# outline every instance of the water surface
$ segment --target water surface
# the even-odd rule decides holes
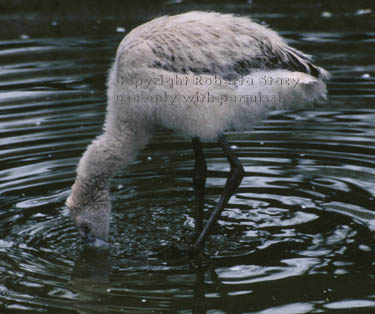
[[[44,312],[59,313],[301,313],[372,313],[375,306],[374,258],[375,208],[374,155],[375,111],[374,16],[364,4],[344,1],[341,10],[310,1],[302,1],[292,11],[288,2],[194,2],[174,1],[101,8],[85,7],[85,1],[76,1],[77,9],[70,13],[71,1],[59,7],[21,8],[15,4],[0,20],[17,27],[1,30],[0,54],[0,313]],[[293,46],[316,56],[316,62],[330,71],[334,77],[329,84],[329,101],[304,110],[277,112],[253,132],[226,134],[247,171],[243,183],[223,214],[206,246],[206,254],[211,258],[197,261],[173,253],[168,248],[190,244],[194,225],[193,214],[194,198],[191,177],[194,162],[191,143],[167,130],[160,130],[151,143],[138,157],[136,161],[113,180],[113,220],[110,238],[112,246],[109,252],[84,251],[64,203],[75,176],[75,167],[86,146],[101,130],[105,109],[105,76],[121,38],[136,25],[161,14],[187,11],[193,9],[215,10],[248,15],[277,29]],[[206,216],[214,209],[230,166],[216,143],[206,143],[204,150],[208,162],[209,178],[207,183]]]

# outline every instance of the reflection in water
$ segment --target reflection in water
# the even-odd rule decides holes
[[[110,280],[109,278],[111,269],[110,257],[107,250],[96,250],[84,249],[81,253],[74,266],[71,280],[69,284],[70,289],[76,293],[77,298],[72,307],[74,309],[79,313],[105,313],[109,311],[108,305],[103,304],[102,299],[106,293],[110,291]]]
[[[127,288],[118,286],[114,288],[111,284],[111,275],[116,277],[116,270],[112,269],[111,258],[108,251],[97,251],[88,249],[82,252],[76,262],[73,271],[69,287],[76,294],[77,298],[71,307],[81,313],[101,313],[111,311],[105,301],[116,298],[127,299],[121,306],[121,310],[128,310],[135,309],[138,305],[149,303],[148,307],[152,304],[151,308],[156,309],[157,307],[164,308],[159,302],[162,298],[165,302],[171,303],[172,307],[177,307],[180,301],[188,301],[190,309],[190,300],[192,299],[193,313],[206,313],[208,308],[205,305],[207,302],[205,295],[205,274],[210,273],[214,276],[217,282],[217,276],[207,265],[203,265],[201,261],[187,261],[178,266],[185,269],[189,274],[178,275],[179,273],[168,275],[167,279],[170,283],[171,300],[168,302],[166,298],[160,295],[169,292],[158,288],[162,286],[156,282],[152,285],[144,281],[142,291],[139,291],[138,284],[134,282],[134,278],[137,273],[137,267],[129,267],[124,271],[129,278],[126,284]],[[156,266],[153,272],[153,268],[150,264],[148,277],[152,280],[153,274],[157,269]],[[181,296],[182,281],[187,288],[185,292],[188,295]],[[171,262],[175,264],[176,260]],[[174,302],[172,298],[176,298]]]
[[[212,258],[199,261],[180,256],[160,254],[160,248],[185,246],[192,241],[194,197],[191,180],[193,157],[190,143],[166,131],[160,131],[149,146],[132,165],[116,178],[112,187],[114,215],[110,239],[112,246],[109,252],[82,251],[80,242],[64,205],[79,157],[86,146],[100,132],[105,110],[105,74],[118,43],[124,34],[115,32],[117,27],[124,27],[127,31],[149,18],[142,13],[125,19],[107,18],[98,24],[96,16],[91,16],[83,29],[78,28],[73,16],[69,28],[62,18],[58,34],[56,25],[50,28],[30,27],[30,38],[19,39],[9,33],[0,44],[0,313],[9,313],[45,311],[53,313],[191,313],[286,313],[335,312],[368,313],[375,306],[374,289],[375,258],[374,169],[374,93],[373,34],[368,32],[369,15],[354,15],[361,8],[349,3],[343,16],[330,7],[323,10],[332,12],[331,17],[321,17],[323,8],[304,2],[291,14],[283,2],[268,4],[206,6],[211,9],[249,14],[276,27],[294,46],[319,57],[318,63],[334,74],[329,87],[330,101],[311,110],[277,112],[253,133],[230,133],[227,138],[234,144],[247,172],[242,185],[225,211],[207,245],[207,254]],[[205,148],[209,174],[205,215],[209,214],[216,203],[228,170],[227,162],[216,144],[209,142]],[[170,4],[154,12],[191,9],[188,3]],[[342,24],[343,17],[348,26]]]

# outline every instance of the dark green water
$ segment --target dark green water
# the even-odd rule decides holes
[[[22,1],[0,1],[0,124],[0,313],[247,313],[270,314],[329,313],[375,313],[375,260],[374,245],[375,223],[375,16],[368,1],[319,2],[309,1],[253,1],[223,2],[163,1],[122,3],[107,1],[97,8],[92,1],[29,1],[29,7],[22,7]],[[247,15],[276,29],[294,46],[317,57],[316,62],[330,71],[333,77],[329,84],[329,101],[307,110],[278,112],[253,132],[227,134],[247,173],[238,192],[231,200],[205,248],[211,258],[201,263],[171,254],[161,254],[165,248],[188,243],[194,227],[193,214],[194,196],[191,179],[193,153],[189,142],[166,131],[160,131],[132,165],[119,174],[113,182],[113,219],[110,239],[112,246],[109,253],[84,251],[64,204],[75,175],[75,167],[84,148],[100,131],[105,109],[105,76],[119,42],[129,30],[153,17],[187,11],[192,9],[213,10]],[[229,167],[223,154],[215,143],[208,143],[205,148],[209,171],[206,205],[207,216],[218,200]]]

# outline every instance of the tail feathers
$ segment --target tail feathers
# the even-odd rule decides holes
[[[310,76],[303,73],[302,72],[299,76],[300,80],[300,91],[298,91],[298,92],[303,94],[303,98],[308,102],[312,102],[322,100],[326,100],[327,98],[327,91],[326,84],[320,79],[315,79]]]
[[[285,70],[275,70],[273,71],[261,71],[253,73],[245,77],[245,81],[249,82],[253,82],[253,84],[248,86],[242,85],[237,88],[237,94],[242,95],[252,95],[260,93],[264,95],[275,95],[279,101],[275,101],[274,106],[286,109],[290,106],[295,105],[302,106],[306,103],[317,101],[321,99],[326,99],[327,89],[326,91],[326,86],[322,79],[313,77],[312,75],[300,72],[293,72]]]
[[[288,60],[293,66],[291,67],[296,70],[309,74],[317,78],[320,78],[324,80],[329,80],[330,76],[329,72],[320,67],[317,66],[311,63],[312,59],[312,56],[310,55],[305,54],[299,51],[298,50],[288,46],[286,49]]]
[[[235,112],[235,118],[231,121],[235,121],[231,126],[232,129],[248,129],[249,124],[254,125],[264,119],[271,112],[277,110],[282,110],[305,107],[309,103],[325,99],[327,93],[326,86],[322,79],[314,77],[308,74],[300,72],[292,72],[285,70],[276,70],[272,71],[265,71],[252,73],[244,78],[249,82],[253,80],[254,84],[250,86],[241,85],[236,90],[236,94],[243,96],[244,101],[237,104]]]

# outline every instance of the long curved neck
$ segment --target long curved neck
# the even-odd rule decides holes
[[[133,134],[133,132],[117,136],[107,131],[98,137],[88,146],[81,159],[77,168],[77,176],[72,189],[71,199],[76,204],[89,202],[95,199],[107,198],[109,193],[111,179],[124,167],[128,165],[136,156],[141,147],[145,144],[145,138],[139,139],[140,134]]]
[[[88,146],[79,163],[77,170],[77,180],[89,188],[92,186],[103,189],[108,189],[111,178],[123,167],[128,165],[132,161],[136,154],[137,150],[132,139],[121,138],[121,141],[117,140],[105,133],[98,137]]]

